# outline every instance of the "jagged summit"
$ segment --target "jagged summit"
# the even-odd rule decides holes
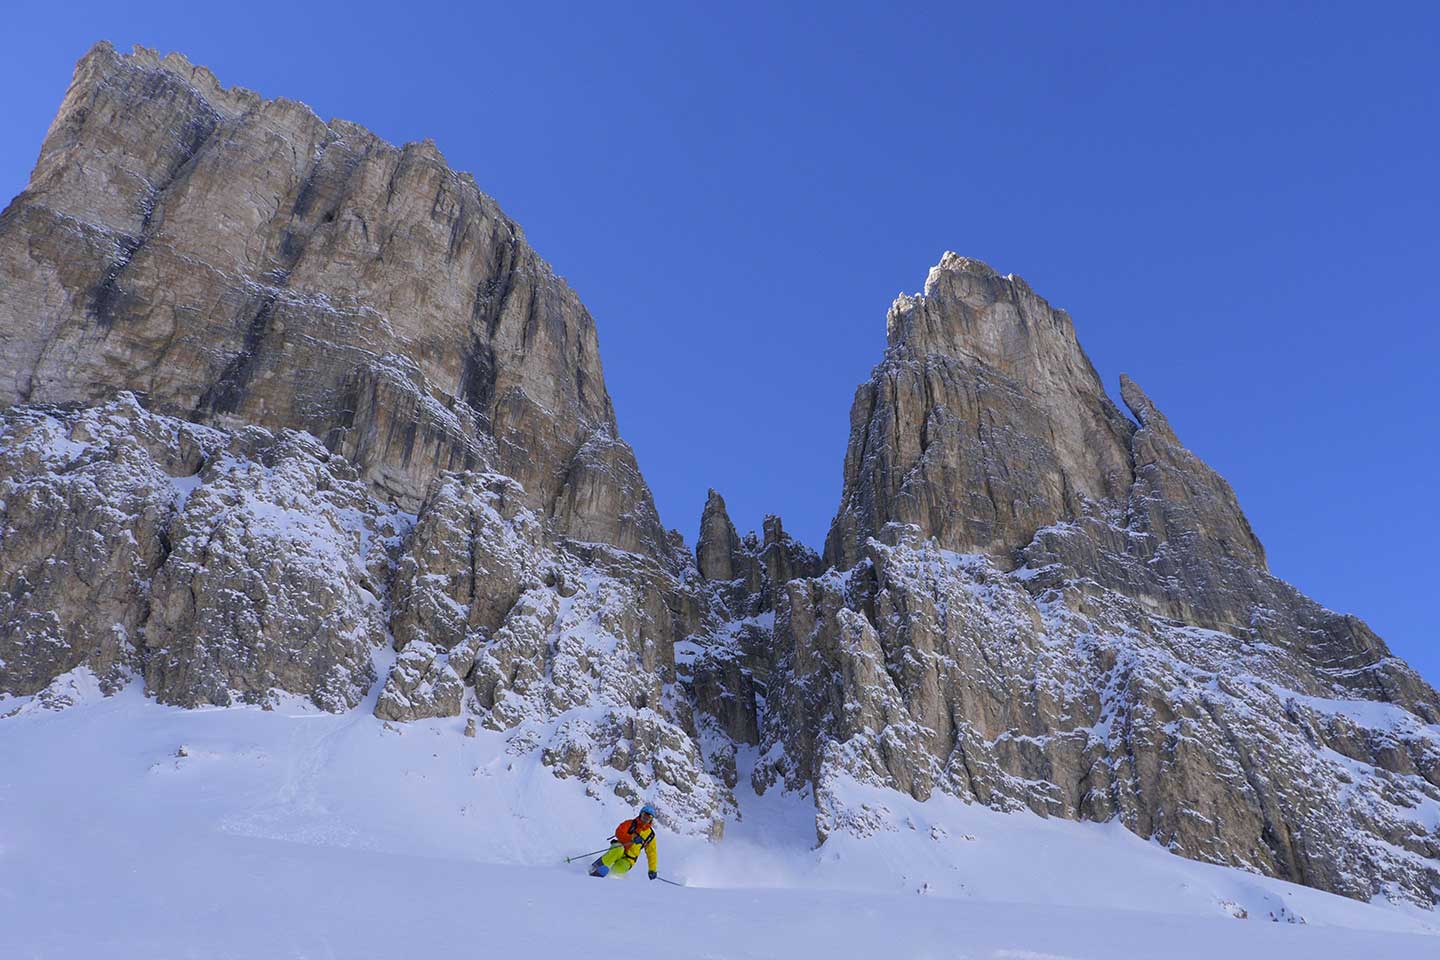
[[[1074,341],[1074,332],[1068,314],[1051,306],[1015,274],[1003,275],[983,261],[946,251],[926,276],[922,294],[899,294],[887,314],[887,340],[891,347],[907,346],[916,355],[939,351],[953,356],[974,355],[994,362],[1002,360],[1007,349],[1014,350],[1020,343],[1015,334],[1031,335],[1023,329],[1031,316],[1047,316],[1059,336]],[[1005,301],[1015,306],[1015,312],[986,310],[987,305]],[[919,308],[933,298],[944,302],[941,309],[927,312]],[[1020,300],[1034,301],[1036,309],[1023,315],[1019,311]],[[961,302],[975,308],[969,311],[950,309]],[[1017,331],[1006,330],[1008,323],[1022,328]]]
[[[1128,446],[1135,425],[1114,405],[1077,340],[1070,319],[1017,280],[1003,277],[981,262],[947,253],[928,276],[924,294],[897,299],[888,316],[889,344],[884,359],[855,395],[841,506],[825,542],[826,563],[847,568],[859,558],[864,542],[892,523],[914,525],[923,536],[936,536],[947,548],[1007,558],[1045,524],[1082,513],[1084,501],[1123,500],[1134,476]]]
[[[707,499],[702,515],[696,550],[696,560],[699,570],[707,579],[725,581],[734,580],[736,555],[741,551],[741,541],[729,517],[723,497],[712,488],[708,490]]]
[[[751,531],[741,538],[728,515],[724,499],[711,488],[701,517],[700,534],[695,553],[697,567],[701,576],[715,584],[731,615],[754,614],[774,608],[777,588],[795,577],[819,575],[822,568],[820,558],[815,552],[786,533],[780,516],[768,514],[762,520],[763,539]]]
[[[1120,376],[1121,396],[1127,407],[1135,417],[1141,427],[1152,431],[1165,441],[1179,442],[1168,420],[1138,384],[1123,372]]]

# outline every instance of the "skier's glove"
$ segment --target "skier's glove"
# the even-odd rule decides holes
[[[652,870],[648,872],[648,876],[650,880],[655,880],[658,876],[657,871]]]

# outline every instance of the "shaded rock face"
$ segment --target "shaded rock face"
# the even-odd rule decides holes
[[[712,745],[711,772],[732,787],[736,781],[736,747],[759,744],[765,692],[773,660],[773,632],[776,598],[790,579],[821,574],[822,566],[818,553],[786,534],[780,518],[771,514],[763,520],[763,540],[752,532],[740,538],[729,516],[723,496],[711,489],[702,513],[700,534],[695,553],[695,567],[705,599],[707,617],[676,652],[677,675],[698,710],[705,743]]]
[[[1153,612],[1195,624],[1230,630],[1248,630],[1257,605],[1285,616],[1301,597],[1266,573],[1265,554],[1227,482],[1180,444],[1165,417],[1130,378],[1121,376],[1122,396],[1142,425],[1130,440],[1136,480],[1123,501],[1076,516],[1072,522],[1041,530],[1020,552],[1026,564],[1039,571],[1052,563],[1077,562],[1091,576],[1148,604]]]
[[[448,652],[427,641],[419,641],[409,645],[400,653],[387,678],[376,704],[374,714],[377,718],[404,722],[433,718],[457,716],[461,715],[465,689],[464,678],[474,663],[475,647],[468,643]]]
[[[930,272],[923,295],[901,296],[890,309],[886,357],[854,395],[842,501],[824,546],[826,563],[848,569],[860,559],[865,541],[893,522],[912,526],[952,550],[987,553],[1004,562],[1043,525],[1081,514],[1085,501],[1124,498],[1132,479],[1128,439],[1135,428],[1110,400],[1078,342],[1068,315],[1051,307],[1018,278],[1002,277],[983,263],[949,254]]]
[[[618,439],[592,320],[577,297],[528,246],[521,231],[467,175],[453,172],[431,142],[394,147],[352,123],[320,121],[304,104],[221,87],[210,73],[173,54],[162,59],[146,50],[124,57],[103,43],[82,59],[26,189],[0,216],[0,340],[0,403],[92,403],[132,390],[152,410],[220,426],[250,424],[307,431],[347,458],[387,498],[413,511],[439,471],[495,469],[519,481],[535,508],[580,538],[668,557],[664,533],[629,449]]]

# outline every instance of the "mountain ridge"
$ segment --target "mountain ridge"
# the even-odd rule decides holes
[[[887,349],[853,400],[842,496],[821,556],[788,536],[779,516],[742,538],[712,489],[694,552],[663,527],[633,452],[618,435],[591,315],[491,200],[424,142],[396,148],[347,121],[321,122],[307,106],[227,87],[180,56],[119,55],[102,43],[82,60],[26,190],[0,213],[0,334],[15,348],[0,354],[0,697],[63,708],[74,671],[91,671],[107,693],[140,679],[154,700],[181,706],[274,705],[297,695],[332,713],[366,707],[382,725],[465,716],[595,801],[656,799],[668,828],[718,839],[740,814],[736,790],[783,790],[813,801],[818,841],[899,830],[883,792],[923,802],[937,796],[1074,820],[1114,821],[1181,854],[1366,899],[1383,896],[1433,907],[1440,896],[1440,696],[1357,618],[1329,612],[1274,576],[1230,485],[1181,443],[1162,412],[1128,376],[1119,387],[1133,420],[1110,398],[1066,314],[1014,276],[950,252],[887,313]]]

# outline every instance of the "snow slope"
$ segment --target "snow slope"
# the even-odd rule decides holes
[[[922,805],[898,794],[853,786],[846,801],[856,809],[888,807],[884,820],[902,825],[864,838],[838,834],[816,850],[813,808],[807,797],[741,794],[741,815],[718,844],[661,832],[661,871],[687,888],[647,882],[643,874],[597,882],[560,858],[598,848],[629,809],[616,800],[597,801],[526,755],[511,755],[501,733],[462,737],[463,719],[387,725],[369,715],[373,701],[338,717],[295,702],[270,712],[249,708],[184,710],[154,705],[134,685],[112,698],[100,698],[81,670],[72,676],[76,705],[58,712],[20,701],[1,701],[0,770],[0,957],[342,958],[467,955],[567,957],[602,949],[640,958],[913,957],[1108,960],[1112,958],[1395,958],[1440,955],[1440,916],[1351,901],[1314,890],[1176,857],[1118,827],[1002,814],[939,797]]]

